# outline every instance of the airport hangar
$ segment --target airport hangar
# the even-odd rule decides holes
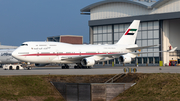
[[[123,34],[133,20],[141,20],[136,42],[139,46],[155,45],[160,44],[160,46],[141,50],[142,52],[153,51],[163,51],[168,50],[175,47],[179,47],[175,52],[171,53],[163,52],[165,53],[155,53],[143,54],[137,57],[131,64],[137,63],[143,65],[158,65],[159,61],[163,61],[163,65],[168,65],[171,59],[176,60],[180,62],[180,46],[179,42],[180,38],[180,27],[179,29],[180,23],[180,0],[157,0],[159,1],[151,0],[106,0],[91,4],[81,9],[81,14],[86,15],[90,15],[89,30],[90,44],[113,44],[117,42]],[[115,64],[120,64],[116,58],[114,61]],[[106,64],[111,64],[112,61],[107,61]]]

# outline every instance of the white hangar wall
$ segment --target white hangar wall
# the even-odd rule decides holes
[[[101,5],[91,9],[90,12],[90,20],[95,20],[106,19],[115,18],[124,17],[135,16],[142,15],[155,14],[164,13],[175,12],[179,12],[180,10],[180,0],[169,0],[169,1],[159,7],[158,5],[157,9],[155,6],[153,9],[149,9],[145,8],[144,7],[129,3],[121,2],[117,2],[105,4]]]
[[[151,12],[150,14],[165,13],[174,12],[179,12],[180,10],[180,5],[179,7],[180,3],[180,0],[169,0],[168,2],[157,8],[154,8]]]
[[[128,3],[123,3],[123,2],[121,3],[110,3],[99,6],[92,9],[91,8],[90,14],[91,12],[90,18],[91,20],[106,19],[112,18],[125,17],[132,16],[141,15],[148,14],[150,11],[140,6]]]

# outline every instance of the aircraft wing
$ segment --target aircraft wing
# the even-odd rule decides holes
[[[111,54],[106,54],[96,55],[92,55],[78,56],[65,56],[61,57],[61,61],[64,61],[62,60],[67,61],[81,61],[82,59],[91,57],[92,58],[96,61],[104,61],[113,59],[119,57],[121,55],[128,54],[126,53],[120,53],[116,54],[118,53],[114,54],[110,53]],[[58,57],[57,59],[54,59],[54,61],[59,61]]]
[[[141,54],[153,53],[166,52],[174,52],[177,48],[176,46],[174,49],[165,51],[160,51],[148,52],[134,52],[130,54],[138,55]]]
[[[61,60],[65,60],[72,61],[82,60],[82,59],[87,57],[91,57],[93,55],[88,55],[86,56],[65,56],[61,57]]]
[[[94,59],[96,61],[105,61],[110,60],[116,58],[117,58],[122,55],[126,55],[127,54],[132,56],[132,58],[133,58],[140,54],[154,53],[165,52],[174,52],[177,48],[176,46],[174,49],[165,51],[160,51],[146,52],[137,52],[123,53],[112,53],[104,54],[92,55],[78,56],[65,56],[61,57],[61,60],[70,61],[80,61],[84,58],[86,58],[90,57]]]
[[[158,46],[160,45],[150,45],[152,46],[148,46],[138,47],[134,47],[126,48],[127,50],[134,51],[142,49],[147,48]]]
[[[106,59],[107,60],[108,59],[109,60],[115,58],[114,55],[106,54],[102,54],[104,55],[93,55],[79,56],[67,56],[61,57],[62,62],[63,60],[70,61],[80,61],[84,58],[86,58],[90,57],[96,60],[97,61],[103,60]],[[118,54],[114,54],[118,56],[121,54],[122,55],[127,53],[120,54],[122,53]]]
[[[104,57],[112,57],[110,56],[115,57],[122,55],[128,54],[137,55],[142,54],[153,53],[166,52],[174,52],[177,48],[176,46],[174,49],[165,51],[160,51],[146,52],[135,52],[125,53],[121,53],[109,54],[105,54],[99,55],[97,56]]]

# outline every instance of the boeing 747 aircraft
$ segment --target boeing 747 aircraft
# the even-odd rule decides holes
[[[138,20],[134,20],[130,26],[124,34],[116,44],[110,45],[74,45],[65,43],[57,42],[25,42],[18,48],[12,53],[13,57],[17,58],[18,60],[30,62],[40,66],[44,66],[51,63],[58,63],[63,64],[65,65],[61,67],[64,68],[68,68],[70,67],[66,64],[78,64],[73,68],[79,68],[92,66],[97,62],[110,60],[115,58],[119,58],[119,61],[123,63],[130,63],[133,57],[134,59],[138,54],[149,53],[151,52],[133,52],[137,50],[155,46],[157,45],[138,47],[138,46],[135,42],[137,35],[138,30],[140,21]],[[174,48],[174,49],[170,51],[173,51],[177,48]],[[164,51],[167,52],[171,52],[169,51]]]

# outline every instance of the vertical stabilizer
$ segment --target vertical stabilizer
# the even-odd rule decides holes
[[[126,31],[120,39],[116,44],[124,44],[131,45],[135,44],[135,41],[136,39],[139,26],[140,20],[134,20]]]

